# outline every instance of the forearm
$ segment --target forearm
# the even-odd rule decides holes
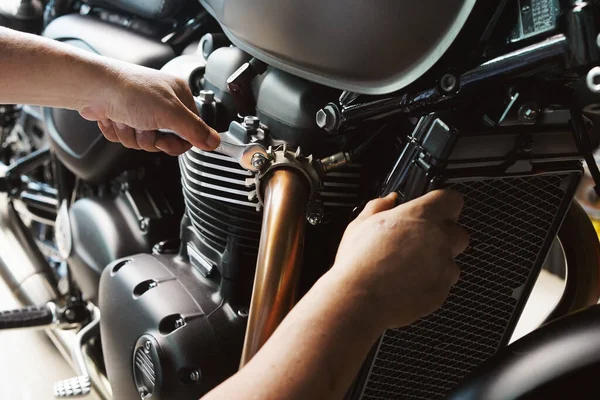
[[[315,285],[294,308],[259,352],[241,371],[203,398],[203,400],[240,399],[256,399],[267,400],[284,399],[288,400],[321,399],[341,399],[351,384],[370,349],[384,329],[383,324],[375,320],[364,303],[364,294],[356,290],[356,285],[347,284],[328,273],[318,281]]]
[[[101,91],[109,85],[115,74],[107,60],[92,53],[84,51],[62,43],[0,27],[0,104],[32,104],[79,110],[91,104]]]

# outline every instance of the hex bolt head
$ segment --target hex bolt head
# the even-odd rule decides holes
[[[260,120],[258,117],[254,116],[246,116],[244,117],[243,126],[246,128],[252,131],[257,131],[259,127],[260,129]]]
[[[317,126],[325,130],[330,133],[335,133],[335,132],[339,126],[340,120],[339,112],[334,104],[329,104],[322,109],[317,112],[316,117],[316,122]]]
[[[199,382],[201,377],[201,373],[199,369],[195,369],[190,372],[190,376],[189,377],[192,382]]]
[[[267,164],[269,159],[262,154],[260,153],[255,153],[252,157],[251,162],[253,167],[259,170],[263,169]]]
[[[64,311],[66,312],[64,313],[65,317],[68,321],[72,321],[75,319],[76,315],[75,311],[72,309],[70,308]]]
[[[203,102],[209,102],[207,103],[214,101],[214,92],[211,90],[200,90],[198,98]]]
[[[152,343],[150,341],[146,341],[144,344],[144,350],[146,353],[150,353],[152,347]]]
[[[312,225],[314,226],[319,225],[322,221],[322,216],[318,213],[311,213],[307,218],[308,222]]]

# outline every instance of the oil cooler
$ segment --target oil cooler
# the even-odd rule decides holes
[[[547,132],[530,135],[500,132],[483,135],[458,135],[433,114],[422,119],[407,143],[393,171],[388,178],[384,193],[398,190],[405,201],[438,187],[453,188],[464,195],[465,205],[459,222],[470,234],[470,247],[456,259],[462,271],[460,280],[441,309],[407,327],[387,330],[370,354],[349,397],[362,400],[397,399],[442,399],[469,374],[508,342],[553,241],[572,200],[582,172],[578,154],[570,132]]]

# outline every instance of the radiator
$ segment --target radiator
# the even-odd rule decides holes
[[[465,199],[465,207],[459,222],[469,233],[471,238],[470,247],[456,260],[462,271],[461,278],[440,310],[405,328],[386,330],[365,365],[351,398],[364,400],[417,399],[442,399],[466,376],[508,342],[554,238],[571,201],[581,175],[579,170],[563,171],[558,172],[497,178],[449,180],[446,186],[461,192]]]

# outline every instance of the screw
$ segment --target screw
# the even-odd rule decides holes
[[[146,231],[148,230],[149,226],[149,222],[150,222],[148,218],[142,218],[141,220],[140,218],[139,225],[140,229],[145,232]]]
[[[240,317],[244,318],[248,317],[249,314],[249,310],[246,308],[240,308],[237,313]]]
[[[316,122],[319,127],[326,130],[328,133],[332,134],[336,132],[340,124],[340,120],[339,111],[336,105],[330,103],[322,109],[317,112],[316,117]]]
[[[150,351],[152,347],[152,343],[150,341],[146,341],[144,344],[144,349],[146,353],[150,353]]]
[[[261,153],[255,153],[252,157],[251,162],[252,166],[258,170],[262,169],[266,166],[268,162],[268,158],[264,155]]]
[[[440,80],[440,88],[443,92],[448,93],[454,92],[457,89],[458,85],[458,79],[455,75],[448,73],[444,75],[443,75],[441,79]]]
[[[254,116],[245,116],[244,119],[243,123],[244,127],[252,131],[256,131],[260,126],[260,121],[258,117]]]
[[[213,101],[214,101],[214,92],[211,90],[201,90],[199,93],[199,98],[202,102],[209,103]]]
[[[189,377],[192,382],[199,382],[201,375],[200,371],[197,369],[193,370],[192,370]]]
[[[536,104],[531,102],[530,102],[523,104],[519,110],[519,119],[523,121],[533,121],[537,118],[539,113]]]
[[[69,321],[73,321],[75,319],[76,315],[75,311],[73,309],[69,308],[70,309],[65,310],[64,314],[66,319]]]
[[[149,393],[147,389],[145,388],[140,388],[139,391],[140,396],[142,400],[146,399]]]
[[[313,213],[309,215],[307,219],[308,221],[311,225],[315,226],[321,223],[322,221],[322,215],[321,215],[318,213]]]
[[[185,324],[185,322],[183,318],[178,318],[175,322],[175,328],[177,329],[183,327]]]

